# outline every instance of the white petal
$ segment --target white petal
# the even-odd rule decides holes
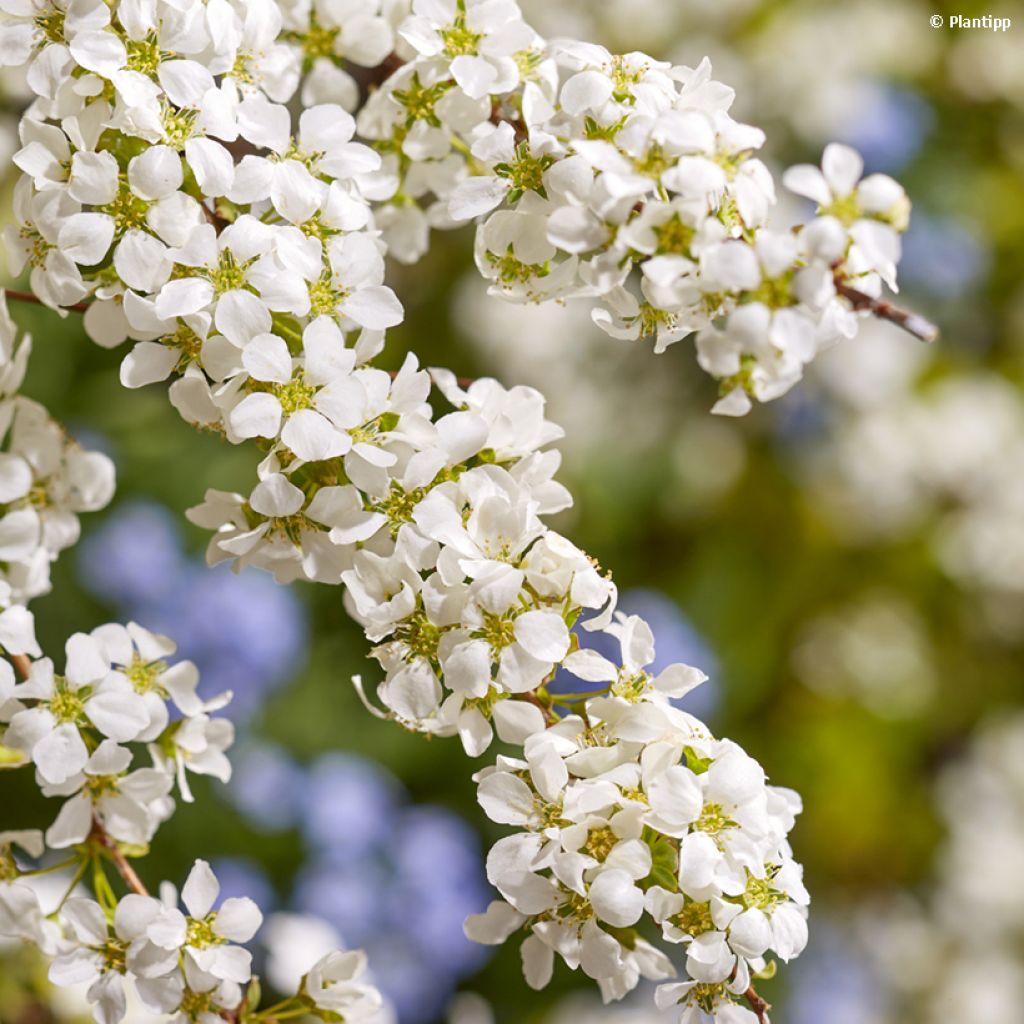
[[[192,918],[203,919],[211,911],[221,888],[208,862],[197,859],[182,889],[182,900]]]
[[[541,611],[530,611],[515,619],[514,628],[516,639],[529,654],[542,661],[558,662],[567,654],[570,644],[569,631],[562,617],[555,612]]]

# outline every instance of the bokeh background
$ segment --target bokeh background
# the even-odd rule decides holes
[[[738,96],[733,113],[767,129],[772,169],[816,158],[831,139],[859,146],[869,169],[898,175],[915,203],[902,272],[903,299],[941,324],[942,341],[931,349],[880,324],[822,357],[797,391],[737,422],[708,416],[714,397],[686,342],[663,355],[595,333],[584,308],[516,308],[488,298],[471,265],[469,232],[440,236],[422,265],[392,274],[410,315],[388,346],[395,363],[410,346],[428,363],[542,388],[553,419],[565,426],[563,478],[578,499],[557,525],[614,571],[628,609],[651,617],[661,661],[690,660],[712,675],[688,706],[761,759],[775,782],[800,789],[806,806],[793,840],[813,894],[811,949],[765,988],[779,1024],[1013,1024],[1024,1016],[1024,295],[1024,11],[1016,4],[703,0],[522,0],[537,28],[694,65],[705,53]],[[119,494],[108,513],[84,518],[85,541],[55,567],[55,591],[34,604],[42,645],[57,655],[70,632],[127,617],[172,634],[200,667],[208,693],[231,687],[240,735],[230,787],[204,786],[163,830],[144,871],[180,881],[196,853],[212,858],[229,894],[250,894],[274,913],[261,967],[269,979],[288,977],[289,953],[336,941],[363,946],[401,1024],[510,1022],[654,1021],[649,1002],[603,1011],[564,967],[544,994],[524,987],[514,944],[494,954],[461,938],[462,917],[487,905],[482,853],[497,836],[477,810],[468,766],[458,745],[410,736],[365,714],[348,680],[368,668],[361,632],[345,619],[339,592],[203,567],[203,539],[181,516],[210,486],[246,488],[254,473],[251,454],[195,433],[177,418],[160,387],[127,393],[116,381],[121,354],[94,347],[75,318],[21,305],[13,311],[37,344],[25,390],[118,463]],[[78,1023],[81,1005],[47,992],[39,964],[10,949],[0,959],[0,1019],[6,1024]],[[46,824],[54,809],[31,803],[30,787],[11,772],[0,779],[0,806],[19,805],[19,825]],[[930,28],[932,13],[1017,17],[1008,34]],[[22,94],[14,78],[4,80],[0,152],[13,153]],[[0,215],[9,220],[13,169],[5,158]]]

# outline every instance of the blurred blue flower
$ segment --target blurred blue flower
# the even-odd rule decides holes
[[[247,897],[255,901],[265,915],[273,911],[277,903],[277,894],[268,876],[258,865],[246,858],[228,858],[216,859],[211,866],[220,884],[220,890],[217,905],[230,898]]]
[[[317,761],[311,771],[304,791],[302,817],[303,829],[308,840],[322,857],[339,861],[347,861],[361,856],[389,836],[397,809],[405,796],[400,782],[380,766],[354,755],[330,754]]]
[[[331,925],[349,945],[368,949],[377,983],[397,1008],[401,1024],[417,1024],[437,1018],[461,979],[481,967],[492,951],[469,941],[462,930],[465,917],[485,909],[493,894],[486,881],[481,843],[476,833],[453,812],[431,805],[409,806],[402,784],[384,769],[354,754],[329,754],[317,759],[297,786],[302,796],[295,800],[299,823],[313,856],[296,880],[290,905],[295,912],[318,916]],[[271,782],[283,775],[281,763],[273,762]],[[261,787],[252,783],[253,798]]]
[[[786,1007],[788,1020],[793,1024],[861,1024],[885,1018],[887,1002],[884,986],[867,960],[857,947],[854,938],[846,932],[840,922],[820,919],[820,915],[814,919],[813,940],[804,955],[790,966],[790,992]]]
[[[903,256],[899,272],[902,281],[918,286],[940,297],[955,299],[969,292],[988,270],[990,255],[980,237],[954,218],[933,216],[915,210],[909,229],[903,240]]]
[[[868,173],[876,172],[897,173],[909,164],[920,150],[932,128],[935,118],[934,111],[921,94],[910,89],[887,82],[872,82],[862,87],[859,93],[860,101],[853,117],[847,120],[838,139],[859,150],[863,156]]]
[[[147,603],[172,591],[178,586],[185,567],[181,535],[176,521],[168,509],[151,502],[131,501],[120,505],[101,527],[86,537],[79,548],[78,565],[81,580],[90,591],[103,599],[120,606],[133,606]]]
[[[364,947],[373,935],[381,931],[391,932],[390,922],[382,912],[381,905],[389,890],[389,874],[386,864],[372,858],[364,858],[347,864],[315,863],[301,872],[296,882],[292,906],[296,911],[317,916],[327,921],[341,934],[348,947]],[[403,934],[400,927],[395,934]]]
[[[391,860],[396,875],[390,894],[390,913],[397,927],[404,920],[411,924],[410,939],[426,959],[435,961],[437,969],[459,975],[475,970],[488,958],[485,948],[468,940],[462,930],[466,916],[485,910],[492,895],[481,870],[482,854],[478,837],[460,818],[440,807],[421,806],[403,811],[389,845]]]
[[[460,886],[467,876],[478,870],[480,859],[480,841],[475,831],[460,817],[439,807],[427,806],[414,806],[402,811],[395,825],[389,845],[395,870],[403,881],[416,886],[444,886],[450,882]]]
[[[308,631],[305,609],[292,590],[276,585],[270,576],[252,569],[235,575],[227,566],[209,567],[186,554],[176,520],[166,508],[152,502],[134,501],[121,505],[81,545],[78,563],[82,582],[91,592],[115,605],[121,618],[131,618],[150,629],[170,635],[178,645],[179,656],[195,661],[201,674],[200,692],[209,696],[224,690],[234,691],[231,714],[236,723],[252,715],[270,694],[292,678],[302,664]]]
[[[278,830],[297,825],[305,783],[305,774],[301,766],[280,748],[267,744],[248,744],[232,751],[231,757],[234,769],[227,791],[230,800],[253,826],[269,830]]]
[[[227,689],[234,691],[231,714],[236,721],[255,714],[266,697],[291,679],[302,665],[309,635],[305,609],[292,591],[276,584],[270,576],[257,570],[247,570],[235,575],[226,564],[212,568],[191,564],[183,575],[182,584],[158,604],[146,610],[143,623],[173,634],[182,654],[198,663],[202,680],[202,693],[211,694]]]
[[[422,1024],[442,1018],[456,986],[448,974],[437,971],[434,965],[422,959],[417,950],[405,940],[405,932],[400,930],[369,942],[366,948],[374,980],[386,997],[394,1005],[400,1024]]]

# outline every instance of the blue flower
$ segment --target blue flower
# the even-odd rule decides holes
[[[405,795],[399,781],[384,769],[364,759],[351,755],[333,754],[321,758],[313,767],[306,786],[302,814],[302,824],[305,835],[321,856],[338,861],[347,861],[366,854],[390,835],[395,814]]]
[[[884,82],[864,84],[858,93],[858,99],[851,117],[847,119],[840,140],[860,151],[869,170],[895,174],[908,165],[919,152],[932,128],[935,119],[933,110],[923,96],[913,90]]]
[[[231,753],[234,770],[227,792],[230,800],[251,824],[266,830],[279,830],[295,825],[299,817],[300,803],[305,785],[305,772],[284,750],[267,744],[244,745]]]

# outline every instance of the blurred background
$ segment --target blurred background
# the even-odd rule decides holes
[[[472,267],[469,232],[438,237],[422,265],[392,273],[410,316],[389,342],[392,362],[411,346],[426,363],[542,388],[552,418],[567,428],[562,478],[578,499],[556,525],[615,572],[627,608],[652,619],[660,662],[692,661],[712,675],[687,706],[751,750],[777,783],[800,789],[806,808],[792,839],[814,898],[809,952],[765,987],[777,1024],[1014,1024],[1024,1010],[1024,392],[1024,13],[1018,5],[958,3],[955,14],[1017,17],[1008,34],[930,28],[930,14],[955,12],[936,0],[847,0],[843,3],[737,0],[521,0],[537,29],[694,65],[705,53],[738,95],[733,114],[767,129],[772,170],[818,157],[831,139],[859,147],[869,169],[898,175],[915,203],[902,271],[903,299],[942,325],[942,341],[930,349],[886,326],[867,324],[857,341],[823,355],[795,392],[737,422],[708,416],[715,395],[686,342],[663,355],[597,334],[583,308],[518,308],[489,299]],[[515,944],[493,953],[462,938],[461,919],[489,901],[482,854],[497,835],[476,808],[469,766],[456,742],[427,742],[367,716],[348,680],[367,669],[364,640],[329,587],[279,588],[263,575],[204,569],[201,537],[181,516],[210,486],[247,488],[254,459],[182,424],[159,387],[128,393],[116,381],[121,355],[89,344],[77,319],[22,305],[13,312],[37,342],[25,393],[43,402],[84,441],[110,452],[119,467],[119,495],[106,514],[84,517],[85,541],[54,568],[55,592],[34,603],[42,646],[57,657],[68,634],[117,617],[171,633],[200,668],[207,693],[233,688],[240,735],[231,787],[204,786],[162,831],[144,872],[180,881],[198,850],[212,859],[229,895],[248,894],[273,911],[261,971],[282,985],[297,968],[290,958],[337,942],[364,947],[400,1024],[657,1020],[648,999],[603,1011],[564,967],[543,994],[525,988]],[[78,1023],[82,1005],[46,992],[41,965],[10,949],[0,959],[0,1019],[6,1024]],[[25,808],[17,825],[47,824],[54,808],[35,804],[18,772],[0,777],[0,805]],[[13,153],[22,92],[6,79],[0,146]],[[1,217],[9,218],[13,173],[6,173]]]

